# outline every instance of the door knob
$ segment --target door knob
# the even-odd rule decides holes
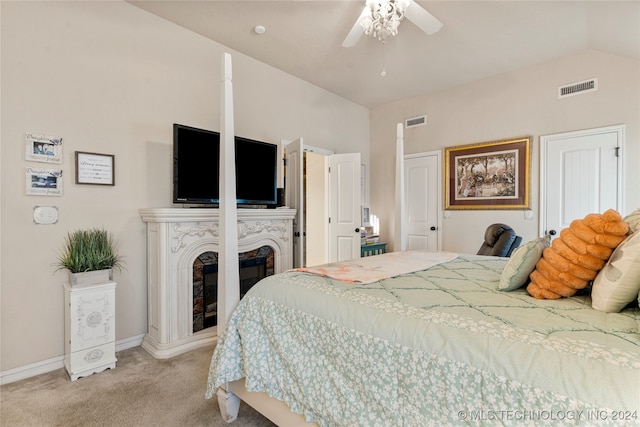
[[[548,234],[550,234],[552,236],[556,235],[556,230],[552,230],[554,229],[550,230]]]
[[[435,231],[436,229],[436,227],[435,226],[431,226],[430,229],[431,231]]]
[[[355,231],[356,233],[360,232],[360,228],[356,228]]]

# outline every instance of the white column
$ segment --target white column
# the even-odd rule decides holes
[[[404,173],[404,159],[403,136],[403,124],[398,122],[397,127],[396,154],[396,171],[395,194],[395,201],[396,205],[395,214],[394,241],[394,251],[401,251],[406,250],[406,242],[404,218],[405,217],[404,213],[405,205],[404,200],[405,196]]]
[[[220,164],[220,229],[219,252],[217,328],[218,336],[223,333],[232,312],[238,303],[240,294],[239,285],[238,236],[236,194],[234,124],[232,74],[232,68],[231,57],[229,53],[224,53],[222,59],[221,101]]]

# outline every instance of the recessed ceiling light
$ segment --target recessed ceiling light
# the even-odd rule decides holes
[[[261,35],[265,33],[266,29],[265,27],[261,25],[256,25],[258,26],[255,26],[254,30],[256,34]]]

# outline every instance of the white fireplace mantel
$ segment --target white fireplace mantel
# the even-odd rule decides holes
[[[138,211],[147,227],[148,328],[142,346],[157,359],[168,358],[214,342],[217,338],[217,328],[211,327],[193,334],[193,262],[204,252],[218,252],[219,232],[219,210],[214,208],[151,208]],[[237,209],[239,254],[269,245],[274,250],[274,272],[278,273],[292,268],[292,232],[295,209],[279,208],[275,209]]]

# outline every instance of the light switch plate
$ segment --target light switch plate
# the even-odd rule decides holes
[[[47,206],[35,206],[33,209],[33,219],[34,223],[48,225],[57,223],[58,219],[58,211],[57,207]]]

